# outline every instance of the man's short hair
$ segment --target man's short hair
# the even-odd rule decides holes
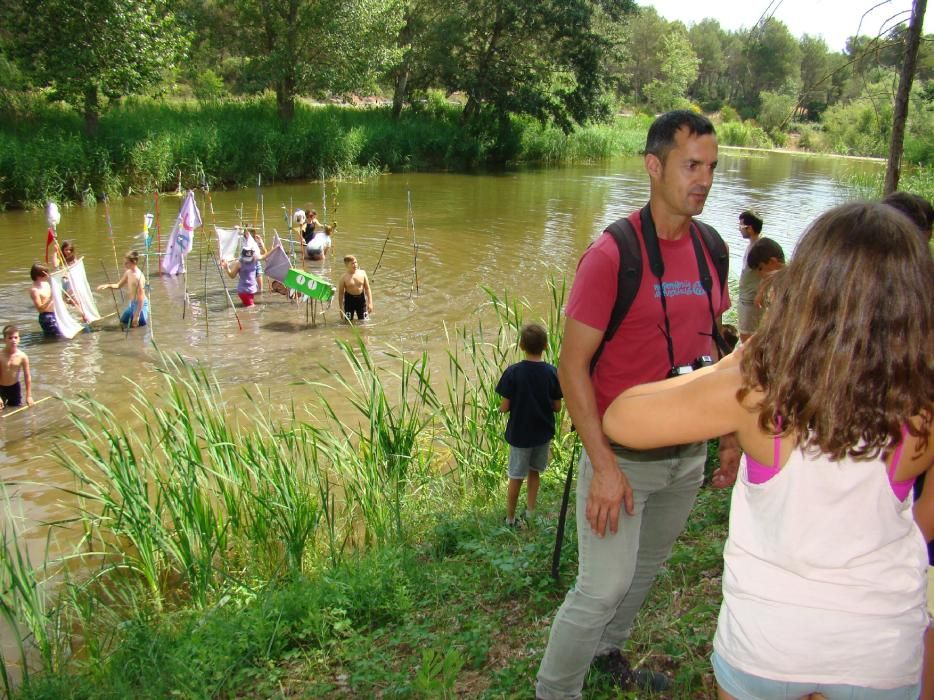
[[[49,275],[49,271],[46,266],[38,263],[32,265],[30,272],[30,276],[33,281],[37,281],[41,277]]]
[[[547,347],[547,332],[544,327],[536,323],[530,323],[522,326],[520,332],[519,347],[525,352],[531,355],[541,355]]]
[[[773,257],[784,264],[785,260],[784,253],[780,245],[775,241],[769,238],[761,238],[750,246],[747,262],[749,268],[756,270],[759,266],[768,263]]]
[[[761,233],[763,226],[763,220],[756,214],[750,210],[746,210],[739,214],[739,219],[743,224],[751,227],[757,235]]]
[[[356,261],[356,257],[353,255],[345,255],[343,259],[343,261],[345,264]]]
[[[2,336],[5,340],[8,335],[13,335],[11,334],[20,333],[18,327],[14,324],[9,324],[4,327],[2,331]]]
[[[893,192],[883,198],[881,202],[901,212],[911,220],[920,232],[925,243],[931,239],[934,222],[934,207],[929,200],[916,194],[904,192]]]
[[[689,134],[699,136],[716,133],[714,126],[708,118],[691,110],[674,110],[661,115],[653,122],[649,129],[643,155],[653,154],[664,164],[668,153],[675,146],[675,136],[680,129],[686,128]]]

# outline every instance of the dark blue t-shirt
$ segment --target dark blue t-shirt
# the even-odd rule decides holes
[[[510,401],[509,416],[505,432],[505,440],[512,446],[525,448],[539,446],[549,442],[555,434],[555,416],[553,408],[554,401],[563,398],[555,367],[545,362],[524,360],[508,367],[502,375],[496,388],[496,393]]]

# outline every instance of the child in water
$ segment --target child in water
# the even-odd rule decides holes
[[[231,278],[239,277],[237,288],[238,295],[245,308],[255,305],[254,297],[259,288],[257,278],[259,261],[265,259],[268,253],[261,255],[252,247],[246,247],[241,250],[240,258],[230,263],[225,260],[221,264]]]
[[[355,315],[360,320],[366,320],[373,310],[372,293],[366,272],[360,268],[354,255],[348,255],[343,258],[346,269],[339,282],[337,295],[339,307],[342,314],[349,322]]]
[[[915,478],[934,467],[934,260],[904,216],[879,203],[850,203],[821,214],[800,239],[791,262],[772,284],[775,305],[790,312],[766,315],[749,343],[717,364],[680,377],[632,388],[617,397],[602,420],[608,438],[633,449],[650,449],[735,433],[745,454],[732,496],[729,535],[724,552],[723,599],[711,657],[721,699],[810,697],[915,700],[919,697],[923,636],[928,625],[925,597],[927,558],[925,540],[934,537],[934,490],[928,488],[913,512],[910,491]]]
[[[149,303],[145,290],[146,281],[145,276],[138,266],[139,254],[136,250],[125,254],[125,271],[118,283],[98,285],[97,290],[118,289],[127,286],[128,292],[129,304],[121,316],[120,321],[124,326],[135,327],[148,325]]]
[[[25,389],[25,397],[27,405],[32,406],[34,403],[31,392],[31,376],[28,357],[23,351],[19,349],[20,335],[18,329],[15,325],[9,325],[3,328],[4,349],[0,354],[0,408],[15,407],[22,405],[22,389],[18,378],[22,372]]]
[[[31,266],[30,274],[33,284],[30,290],[30,297],[38,313],[38,322],[46,338],[62,337],[53,308],[53,301],[49,270],[46,266],[37,263]]]

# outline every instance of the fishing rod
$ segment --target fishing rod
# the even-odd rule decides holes
[[[7,418],[14,415],[18,413],[34,407],[39,404],[53,397],[51,396],[47,396],[35,401],[34,401],[32,405],[26,405],[16,408],[8,413],[6,412],[2,413],[2,418]]]
[[[417,251],[418,247],[416,237],[414,214],[411,201],[411,192],[407,190],[408,210],[409,220],[411,223],[413,239],[413,268],[415,291],[417,297],[419,293],[419,289],[417,269]]]
[[[217,270],[230,306],[234,313],[239,330],[242,331],[243,327],[239,315],[233,302],[222,270],[213,250],[211,250],[211,257]],[[212,221],[216,231],[216,222],[215,213],[213,205],[213,200],[208,189],[207,194],[208,207]],[[220,253],[219,242],[218,243],[218,249]],[[241,215],[242,222],[242,213]],[[241,211],[242,212],[242,204]]]
[[[377,262],[370,276],[374,277],[379,267],[389,239],[394,228],[390,227],[386,237],[385,237],[383,245]]]
[[[115,242],[109,206],[109,198],[106,192],[103,195],[103,200],[107,225],[108,229],[108,233],[112,247],[115,264],[115,270],[119,272],[120,268]],[[121,302],[125,301],[122,288],[120,290]]]
[[[231,308],[233,311],[240,331],[242,331],[243,327],[239,316],[227,286],[226,280],[224,280],[223,273],[215,255],[213,251],[211,251],[211,256],[219,275],[220,275],[224,290]]]
[[[99,259],[100,264],[110,291],[117,315],[119,315],[120,311],[119,307],[116,301],[116,296],[110,282],[108,273],[102,259]]]
[[[150,309],[148,323],[150,330],[150,336],[154,341],[154,325],[153,321],[154,317],[154,306],[151,291],[152,291],[151,280],[149,265],[149,248],[151,244],[151,236],[148,236],[146,240],[147,253],[146,262],[146,283],[144,287],[150,302]],[[158,189],[155,190],[154,197],[155,203],[154,208],[155,210],[154,219],[151,220],[144,216],[144,221],[149,221],[150,225],[154,222],[156,229],[157,249],[157,260],[161,271],[161,261],[158,260],[159,255],[162,250],[161,241],[161,228],[160,201]],[[127,336],[129,332],[130,324],[127,324]]]

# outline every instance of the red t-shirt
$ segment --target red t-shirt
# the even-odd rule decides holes
[[[658,280],[651,271],[641,233],[640,211],[636,211],[628,217],[637,232],[643,259],[641,283],[635,300],[612,339],[605,346],[592,376],[598,411],[601,416],[615,397],[631,386],[665,378],[671,368],[664,333],[664,316],[658,289]],[[691,236],[686,235],[675,241],[658,239],[664,266],[663,280],[676,366],[689,364],[699,355],[716,355],[711,337],[712,321],[706,293],[702,286]],[[568,317],[601,331],[605,331],[616,299],[619,263],[619,249],[611,234],[604,232],[585,252],[580,260],[565,311]],[[716,270],[704,245],[709,270],[713,281],[712,294],[714,314],[718,316],[730,307],[729,290],[721,288]]]

